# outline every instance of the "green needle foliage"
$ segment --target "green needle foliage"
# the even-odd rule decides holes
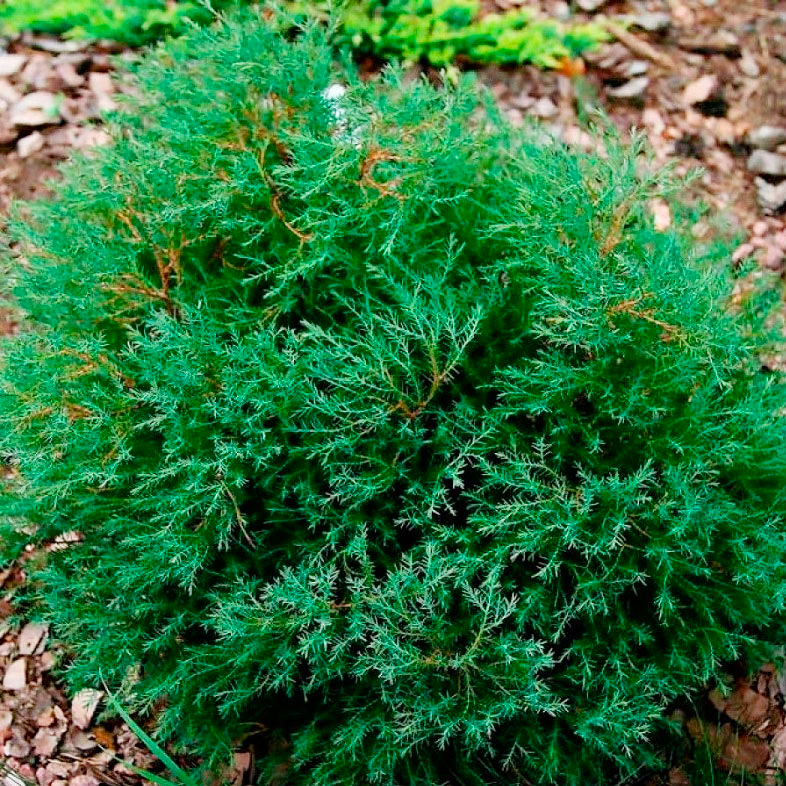
[[[184,33],[190,23],[208,24],[214,17],[209,6],[197,1],[184,0],[174,2],[163,0],[8,0],[0,3],[0,34],[16,34],[24,30],[40,33],[63,34],[79,39],[88,38],[110,39],[132,46],[138,46],[152,42],[168,34]],[[219,9],[228,6],[233,0],[211,0],[210,6]]]
[[[786,391],[782,375],[764,372],[758,357],[775,339],[757,299],[727,307],[731,287],[712,249],[697,248],[687,233],[654,231],[648,200],[672,188],[666,177],[650,173],[640,151],[608,140],[600,154],[578,153],[535,130],[514,130],[466,82],[439,90],[392,69],[379,81],[361,80],[346,63],[338,66],[322,31],[310,26],[293,39],[251,13],[169,43],[147,57],[137,72],[138,91],[111,123],[115,143],[67,166],[54,201],[21,206],[11,229],[17,256],[10,262],[28,329],[4,342],[0,403],[4,451],[17,469],[3,498],[3,552],[12,559],[31,541],[45,546],[28,565],[41,612],[70,647],[72,686],[97,685],[100,674],[125,707],[157,712],[159,740],[174,739],[217,764],[233,744],[250,733],[274,782],[314,786],[610,783],[656,760],[665,710],[774,628],[784,604]]]
[[[483,14],[480,0],[285,0],[286,7],[308,18],[324,18],[340,8],[343,37],[362,53],[388,58],[403,58],[411,61],[426,60],[437,66],[449,65],[456,57],[476,63],[511,64],[529,62],[544,68],[557,68],[564,62],[594,48],[608,37],[600,25],[593,23],[565,25],[551,19],[539,17],[530,9],[516,9],[503,14]],[[0,1],[0,33],[15,34],[25,30],[43,33],[65,34],[70,37],[110,39],[134,46],[148,44],[170,34],[183,34],[192,24],[206,24],[214,18],[210,9],[223,9],[233,4],[251,3],[255,0],[211,0],[210,4],[192,0],[19,0],[4,4]]]
[[[403,58],[410,61],[426,60],[436,66],[447,66],[458,57],[476,63],[514,64],[528,62],[543,68],[557,68],[563,62],[595,48],[609,36],[598,23],[564,25],[553,19],[540,17],[530,8],[519,8],[503,13],[481,14],[481,0],[368,0],[364,3],[346,2],[343,18],[344,30],[355,48],[386,58]]]

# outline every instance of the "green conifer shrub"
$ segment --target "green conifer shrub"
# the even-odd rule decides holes
[[[292,13],[305,18],[329,19],[332,12],[340,12],[342,37],[361,53],[386,58],[401,58],[412,61],[426,60],[438,67],[450,64],[457,58],[476,63],[511,64],[529,62],[544,68],[558,68],[568,60],[595,48],[609,36],[603,27],[593,22],[566,24],[536,14],[532,9],[518,8],[501,14],[483,13],[480,0],[294,0],[283,0],[284,6]],[[213,18],[212,11],[259,0],[213,0],[208,4],[187,0],[15,0],[11,3],[0,3],[0,34],[17,34],[23,31],[58,34],[78,39],[109,39],[133,46],[149,44],[169,35],[180,35],[195,24],[208,24]]]
[[[368,0],[364,3],[346,2],[342,15],[343,31],[356,49],[373,53],[384,58],[401,58],[414,62],[425,60],[438,67],[450,65],[458,58],[475,63],[518,64],[528,62],[542,68],[555,68],[595,48],[609,37],[604,28],[596,22],[564,24],[554,19],[540,16],[530,7],[517,8],[501,13],[483,13],[481,0]]]
[[[12,0],[0,4],[0,35],[15,35],[23,31],[47,34],[63,35],[77,39],[109,39],[132,46],[144,45],[170,34],[181,34],[192,24],[207,24],[214,18],[211,9],[226,8],[233,0],[213,0],[208,4],[189,0],[89,0]]]
[[[758,356],[775,338],[761,306],[728,303],[731,286],[713,249],[696,246],[687,231],[655,232],[647,202],[671,186],[643,165],[641,151],[608,141],[601,153],[578,153],[535,130],[513,130],[466,82],[439,90],[389,69],[381,81],[361,81],[314,27],[290,38],[250,13],[170,43],[149,55],[137,71],[138,91],[111,123],[115,144],[67,166],[54,201],[21,206],[11,229],[16,251],[8,259],[28,328],[3,344],[0,405],[5,454],[17,471],[3,498],[3,555],[11,560],[32,540],[45,547],[26,565],[36,585],[32,601],[69,648],[68,676],[73,687],[107,685],[125,706],[155,714],[159,738],[179,741],[217,764],[235,741],[250,735],[273,782],[316,786],[611,783],[657,760],[666,708],[718,673],[721,663],[775,632],[784,601],[785,394],[782,375],[764,372]]]

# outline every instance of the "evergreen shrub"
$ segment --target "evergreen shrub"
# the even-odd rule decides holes
[[[272,782],[316,786],[611,783],[658,760],[669,708],[774,629],[784,602],[785,395],[782,375],[764,370],[759,358],[775,337],[758,301],[736,298],[715,249],[696,245],[687,231],[655,232],[648,201],[672,188],[666,176],[651,173],[640,152],[607,139],[596,153],[576,152],[535,129],[515,130],[466,81],[439,89],[390,68],[381,80],[362,80],[334,55],[317,27],[285,38],[271,21],[249,13],[156,49],[137,71],[138,90],[110,123],[115,143],[67,166],[54,201],[21,206],[11,228],[15,251],[8,258],[28,328],[4,342],[0,404],[5,454],[16,470],[3,497],[3,553],[11,560],[31,541],[41,546],[27,562],[38,610],[69,648],[67,674],[73,687],[107,685],[124,705],[156,717],[158,738],[179,741],[216,766],[233,744],[250,735]]]
[[[363,3],[347,2],[342,15],[343,29],[354,48],[385,58],[400,58],[415,62],[424,60],[438,67],[447,66],[459,58],[474,63],[519,64],[527,62],[543,68],[559,68],[567,62],[595,48],[609,36],[600,24],[592,22],[566,24],[540,15],[530,7],[515,8],[503,13],[483,13],[481,0],[367,0]]]
[[[536,14],[532,9],[519,8],[503,13],[485,13],[479,0],[293,0],[283,0],[285,7],[303,18],[329,19],[331,11],[340,11],[341,37],[362,54],[415,61],[423,60],[439,67],[450,64],[457,58],[476,63],[511,64],[529,62],[544,68],[556,68],[594,48],[609,37],[602,26],[594,22],[565,24]],[[195,24],[206,24],[213,19],[212,10],[221,10],[233,5],[253,3],[258,0],[212,0],[208,5],[192,0],[20,0],[4,4],[0,1],[0,34],[17,34],[22,31],[57,34],[79,39],[109,39],[133,46],[149,44],[169,35],[180,35]]]
[[[207,5],[196,0],[78,0],[7,0],[0,4],[0,35],[15,35],[23,31],[47,34],[63,35],[78,39],[108,39],[132,46],[147,44],[169,34],[181,34],[192,24],[208,24],[214,15],[210,8],[221,9],[231,4],[232,0],[213,0]]]

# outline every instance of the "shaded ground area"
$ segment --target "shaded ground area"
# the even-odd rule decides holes
[[[575,0],[576,10],[607,23],[614,39],[584,62],[567,63],[562,73],[546,73],[530,67],[482,69],[479,77],[488,84],[515,123],[535,115],[571,144],[587,147],[593,143],[577,122],[580,113],[596,102],[624,133],[638,127],[646,133],[659,163],[674,163],[681,173],[702,166],[705,174],[692,186],[692,196],[709,204],[709,214],[739,232],[741,240],[730,265],[752,256],[763,270],[784,274],[786,260],[786,3],[760,0],[663,0],[617,2]],[[4,674],[0,699],[0,742],[7,767],[42,786],[91,786],[128,783],[139,780],[114,755],[144,767],[156,765],[123,724],[97,724],[93,713],[96,695],[84,695],[70,703],[50,674],[58,652],[48,647],[48,631],[37,626],[12,627],[6,620],[12,612],[13,588],[25,579],[22,565],[0,576],[0,673]],[[100,126],[100,112],[112,108],[118,83],[112,75],[111,46],[83,47],[49,38],[24,37],[8,43],[0,59],[0,216],[7,211],[11,198],[46,196],[45,180],[56,174],[55,166],[75,149],[86,149],[107,140]],[[709,749],[725,769],[755,771],[770,780],[776,772],[786,772],[786,681],[774,664],[766,664],[757,675],[732,678],[730,698],[711,691],[698,715],[678,713],[697,748]],[[542,10],[558,17],[571,13],[567,2],[542,0]],[[233,780],[243,782],[253,765],[248,754],[240,755]],[[672,221],[665,204],[652,204],[657,223],[664,228]],[[674,767],[667,782],[676,786],[687,783],[683,767]],[[708,219],[696,223],[692,230],[698,238],[713,230]],[[0,311],[0,332],[15,330],[10,314]],[[524,4],[514,0],[496,0],[497,10]],[[14,775],[4,776],[7,786],[20,786]],[[575,81],[584,70],[589,91]]]

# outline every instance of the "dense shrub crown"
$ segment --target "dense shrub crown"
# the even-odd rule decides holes
[[[74,686],[96,684],[98,672],[134,706],[159,710],[161,730],[215,758],[244,734],[263,734],[257,746],[280,781],[317,786],[614,782],[654,757],[663,708],[710,676],[754,638],[752,622],[770,625],[784,601],[784,391],[782,377],[761,371],[747,316],[724,308],[730,284],[691,243],[674,233],[654,232],[647,205],[661,181],[643,173],[639,152],[607,143],[604,155],[576,153],[534,131],[512,131],[467,85],[439,90],[389,71],[382,82],[361,82],[348,67],[338,69],[321,33],[309,28],[293,43],[250,16],[166,45],[140,67],[140,93],[114,121],[115,145],[69,167],[55,202],[22,207],[16,220],[18,296],[31,324],[5,349],[1,407],[6,452],[19,474],[4,500],[8,556],[28,539],[62,542],[33,565],[42,609],[75,654],[68,672]]]

